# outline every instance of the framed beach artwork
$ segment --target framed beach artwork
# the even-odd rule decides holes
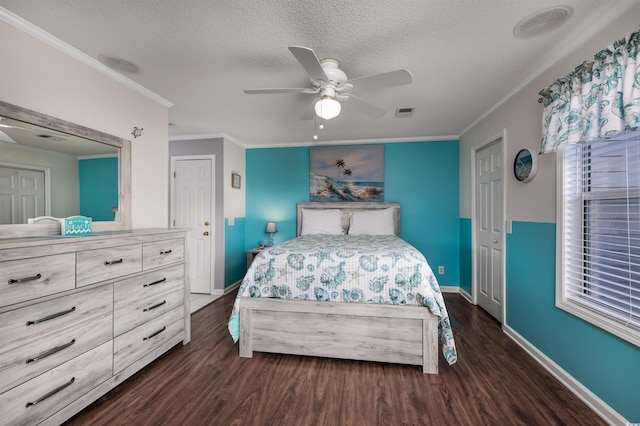
[[[323,201],[361,201],[365,202],[384,201],[384,145],[355,145],[351,146],[336,146],[314,147],[309,148],[310,164],[310,201],[314,202]]]

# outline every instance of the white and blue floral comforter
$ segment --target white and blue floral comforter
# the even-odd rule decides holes
[[[332,301],[337,302],[419,305],[427,307],[431,313],[439,318],[438,330],[444,357],[449,364],[456,363],[457,355],[449,318],[436,278],[425,258],[419,251],[401,238],[390,235],[305,235],[266,249],[257,255],[243,280],[229,320],[228,327],[234,341],[238,341],[240,330],[239,297],[268,297],[286,299]]]

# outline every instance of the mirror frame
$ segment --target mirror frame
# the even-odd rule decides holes
[[[0,116],[43,127],[119,148],[119,176],[118,203],[120,220],[113,221],[92,222],[92,232],[106,232],[127,231],[131,230],[131,141],[82,126],[11,104],[0,101]],[[0,239],[33,236],[61,235],[61,230],[59,224],[9,224],[0,226]]]

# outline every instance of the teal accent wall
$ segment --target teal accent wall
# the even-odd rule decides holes
[[[245,245],[246,249],[258,247],[260,241],[268,240],[268,236],[265,232],[266,222],[273,221],[277,222],[278,233],[274,234],[274,245],[292,238],[296,236],[296,202],[309,201],[309,156],[308,147],[288,148],[248,149],[246,153],[246,172],[247,176],[246,197],[246,228]]]
[[[242,279],[246,271],[246,253],[244,237],[245,237],[246,218],[234,218],[234,226],[229,226],[228,219],[225,218],[225,240],[224,244],[225,252],[225,288]]]
[[[459,160],[459,142],[455,141],[439,141],[385,144],[385,201],[401,202],[401,236],[426,256],[435,271],[439,265],[445,266],[445,275],[437,275],[440,284],[446,286],[458,286],[460,281],[459,178],[458,168]],[[264,231],[267,221],[277,221],[278,233],[273,237],[276,244],[295,237],[296,231],[296,202],[309,202],[309,147],[248,149],[246,156],[247,173],[246,196],[246,226],[245,249],[256,247],[260,241],[268,238]]]
[[[467,292],[470,295],[472,295],[472,237],[472,222],[470,218],[460,218],[460,288]]]
[[[118,206],[118,157],[87,159],[79,160],[79,175],[80,215],[84,216],[91,217],[93,221],[112,221],[114,216],[112,209]]]
[[[556,228],[554,224],[513,221],[513,234],[506,234],[506,323],[625,418],[632,422],[640,420],[640,403],[638,388],[640,381],[640,348],[633,345],[560,309],[555,307]]]
[[[459,141],[429,141],[431,142],[395,143],[385,145],[385,201],[400,201],[401,208],[400,235],[424,254],[435,273],[441,286],[458,286],[460,282],[459,211]],[[437,275],[437,266],[445,266],[445,275]]]

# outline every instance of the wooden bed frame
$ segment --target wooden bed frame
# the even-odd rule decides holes
[[[240,356],[251,358],[254,351],[407,364],[422,365],[423,373],[438,374],[438,318],[423,307],[415,306],[342,303],[254,298],[240,298]],[[349,213],[355,210],[372,210],[393,207],[396,235],[399,235],[399,203],[298,203],[298,236],[301,228],[302,209],[329,209],[338,208],[344,212],[343,227],[348,225]]]

